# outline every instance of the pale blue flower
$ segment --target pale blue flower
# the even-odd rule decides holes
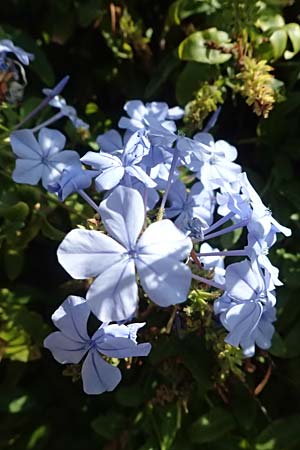
[[[55,312],[52,316],[52,320],[55,325],[60,331],[52,332],[44,341],[44,346],[51,351],[55,359],[62,364],[78,364],[85,357],[82,366],[81,372],[84,392],[87,394],[100,394],[106,391],[112,391],[118,385],[121,380],[121,373],[119,369],[105,361],[101,355],[114,358],[123,358],[141,356],[147,356],[151,349],[150,343],[137,344],[136,339],[136,335],[138,330],[146,324],[140,323],[128,325],[106,324],[102,324],[90,338],[87,329],[87,322],[90,315],[90,309],[85,299],[75,296],[69,296]]]
[[[189,224],[192,219],[196,218],[200,220],[203,228],[207,228],[212,223],[215,203],[213,192],[205,190],[200,182],[194,183],[188,195],[185,185],[178,180],[172,184],[169,192],[168,199],[170,206],[165,209],[165,217],[170,218],[176,217],[175,223],[182,231],[189,231]]]
[[[16,164],[12,177],[15,182],[36,185],[41,180],[44,187],[47,189],[48,185],[57,181],[60,177],[64,169],[71,167],[81,167],[79,156],[76,151],[68,150],[63,150],[66,140],[64,135],[58,131],[46,128],[42,128],[38,135],[38,141],[35,137],[32,131],[27,129],[14,131],[10,136],[10,140],[13,151],[17,157]]]
[[[88,188],[91,184],[94,177],[100,172],[88,170],[83,170],[81,167],[73,166],[63,170],[60,178],[55,182],[48,184],[48,191],[52,193],[57,193],[59,200],[63,201],[70,195],[75,192]]]
[[[167,104],[163,102],[154,102],[143,104],[143,102],[139,100],[134,100],[126,102],[124,109],[127,113],[129,117],[122,117],[119,122],[118,127],[128,129],[134,132],[138,130],[151,128],[151,123],[161,123],[162,126],[172,132],[176,132],[176,126],[174,120],[178,120],[182,118],[184,114],[184,110],[182,108],[178,107],[169,108]]]
[[[237,157],[237,150],[225,141],[221,140],[215,142],[211,134],[204,133],[198,133],[191,139],[181,137],[178,141],[177,146],[185,163],[190,170],[197,173],[196,175],[202,183],[205,189],[209,190],[218,188],[229,182],[234,182],[241,171],[241,167],[237,164],[233,162]]]
[[[150,142],[143,132],[136,132],[131,136],[126,144],[122,154],[112,154],[104,152],[97,153],[95,152],[89,152],[80,160],[85,164],[92,166],[93,168],[101,171],[100,175],[95,180],[96,188],[100,191],[114,189],[122,180],[123,184],[132,184],[131,178],[137,179],[150,188],[154,188],[156,184],[140,165],[141,162],[145,155],[149,154],[150,146]]]
[[[88,124],[79,118],[78,117],[77,112],[75,108],[67,104],[65,99],[59,95],[55,95],[49,102],[49,105],[56,108],[60,109],[61,116],[65,116],[68,117],[73,124],[76,129],[89,129],[89,124]],[[53,92],[53,90],[48,88],[44,88],[43,92],[46,96],[50,96]]]
[[[272,292],[268,291],[269,287],[266,283],[264,276],[256,261],[243,260],[245,261],[232,264],[226,268],[225,281],[225,294],[216,301],[215,300],[214,309],[215,313],[219,315],[222,324],[229,332],[224,341],[234,346],[241,346],[246,357],[254,356],[255,351],[255,344],[264,350],[271,346],[271,340],[274,330],[272,323],[275,319],[274,296]]]
[[[213,280],[217,283],[221,285],[225,284],[225,277],[224,258],[216,253],[220,252],[220,249],[211,247],[208,243],[204,242],[200,247],[198,256],[200,261],[202,264],[204,269],[209,271],[213,271]],[[215,253],[217,255],[206,256],[201,256],[201,253]]]
[[[100,212],[102,221],[111,237],[97,231],[91,231],[79,229],[71,231],[65,238],[58,249],[58,261],[74,279],[96,278],[87,292],[87,299],[92,311],[101,321],[106,322],[123,320],[133,315],[136,311],[138,299],[138,289],[135,275],[137,271],[142,287],[151,300],[164,307],[185,301],[189,291],[191,279],[191,272],[187,265],[181,262],[189,255],[192,248],[192,243],[169,219],[153,223],[140,235],[145,221],[143,197],[134,189],[122,186],[118,186],[100,205]]]
[[[34,55],[28,52],[27,52],[21,48],[14,45],[12,41],[7,39],[2,39],[4,40],[0,40],[0,55],[2,56],[7,54],[5,53],[13,53],[19,60],[22,64],[27,65],[31,62],[30,61],[34,59]]]

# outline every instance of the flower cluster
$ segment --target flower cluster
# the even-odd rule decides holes
[[[62,87],[62,82],[52,90],[44,90],[47,104],[60,108],[59,113],[33,129],[16,130],[11,135],[11,145],[16,158],[16,167],[12,177],[16,182],[35,185],[41,180],[44,187],[51,193],[56,192],[62,202],[75,191],[95,209],[101,221],[101,229],[90,230],[81,228],[70,231],[58,248],[58,260],[64,269],[75,279],[92,279],[85,299],[69,296],[53,315],[53,321],[59,330],[46,338],[45,345],[60,363],[78,363],[84,358],[82,369],[83,386],[86,393],[93,394],[114,389],[121,377],[119,369],[109,364],[108,358],[119,358],[148,355],[151,344],[136,344],[136,332],[144,323],[125,325],[138,315],[139,300],[142,290],[148,299],[160,307],[166,307],[184,302],[188,299],[192,279],[218,289],[221,295],[214,303],[215,320],[228,331],[226,342],[234,346],[240,346],[247,357],[254,355],[255,345],[263,349],[269,348],[274,330],[275,312],[275,287],[281,285],[277,268],[273,266],[267,256],[269,248],[273,246],[279,233],[289,236],[291,232],[276,221],[271,212],[263,203],[237,162],[237,149],[223,140],[215,140],[209,132],[216,120],[218,112],[212,117],[203,131],[188,137],[177,131],[176,121],[182,119],[184,112],[180,107],[171,108],[164,102],[144,103],[138,100],[126,102],[124,109],[126,114],[119,120],[119,130],[110,130],[96,138],[100,151],[88,151],[81,159],[75,150],[65,150],[65,138],[61,132],[46,127],[63,116],[68,116],[76,127],[87,126],[77,118],[76,111],[57,96]],[[248,244],[239,250],[218,250],[206,241],[242,228]],[[90,313],[103,324],[92,334],[88,332],[87,323]],[[102,199],[98,205],[86,191],[92,184]],[[181,170],[189,174],[189,189],[180,179]],[[210,274],[206,278],[194,273],[199,265]],[[238,262],[224,264],[225,257],[236,257]]]

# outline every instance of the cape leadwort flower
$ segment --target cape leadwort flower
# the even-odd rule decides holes
[[[2,39],[4,40],[0,40],[0,56],[1,58],[6,57],[7,53],[13,53],[18,59],[22,64],[27,65],[34,59],[34,55],[26,51],[19,47],[14,45],[12,41],[7,39]]]
[[[191,281],[191,271],[182,261],[189,255],[192,248],[192,242],[169,220],[152,223],[139,238],[145,219],[143,198],[135,189],[119,186],[100,204],[100,212],[102,220],[111,237],[98,231],[74,230],[67,235],[59,247],[58,252],[58,261],[74,279],[96,278],[88,290],[86,298],[93,313],[103,322],[117,321],[126,319],[134,314],[137,308],[138,294],[136,275],[137,271],[142,287],[152,301],[163,307],[186,301]]]
[[[94,177],[98,175],[98,171],[84,170],[80,167],[75,166],[71,166],[71,167],[64,169],[62,173],[60,178],[55,182],[48,184],[47,190],[52,193],[57,193],[58,197],[60,201],[64,201],[68,196],[75,192],[78,192],[89,187],[91,184]]]
[[[77,112],[75,108],[67,104],[64,98],[58,95],[54,95],[52,99],[49,101],[49,105],[53,107],[57,108],[61,111],[52,118],[56,120],[55,121],[64,116],[68,117],[76,129],[85,129],[85,130],[89,129],[89,124],[88,124],[78,117]],[[53,94],[53,90],[46,88],[42,92],[48,97]]]
[[[169,193],[168,199],[170,206],[165,209],[165,217],[170,218],[176,218],[175,223],[182,231],[189,232],[190,228],[189,224],[194,217],[200,220],[203,228],[207,228],[212,222],[215,203],[213,192],[205,190],[200,182],[194,183],[189,194],[187,194],[185,185],[180,181],[176,181],[171,186]]]
[[[164,128],[174,132],[176,131],[176,126],[174,120],[178,120],[182,118],[184,114],[184,110],[179,107],[168,108],[170,107],[164,102],[153,102],[144,104],[139,100],[133,100],[127,102],[124,107],[124,109],[127,113],[129,117],[121,117],[118,125],[120,128],[124,128],[134,132],[138,130],[151,128],[151,124],[156,122],[161,124]]]
[[[254,355],[255,351],[255,344],[262,349],[268,349],[271,345],[271,341],[274,331],[274,327],[272,324],[276,318],[274,305],[275,301],[274,293],[269,289],[273,286],[268,286],[265,278],[256,261],[243,260],[245,261],[231,264],[226,268],[225,281],[225,293],[219,299],[215,301],[214,308],[215,312],[220,318],[222,325],[230,332],[224,340],[228,343],[234,346],[241,346],[246,357],[250,357]]]
[[[88,152],[81,160],[82,162],[91,166],[95,169],[102,171],[95,181],[96,187],[99,191],[109,190],[117,186],[122,181],[123,184],[132,185],[132,178],[137,179],[148,187],[152,188],[156,186],[156,184],[144,170],[139,166],[144,156],[148,154],[150,149],[150,143],[146,135],[142,132],[137,131],[131,136],[125,146],[123,153],[120,155],[103,152],[98,153],[92,152]]]
[[[226,182],[234,182],[241,171],[241,167],[237,164],[233,162],[237,157],[237,149],[223,140],[219,140],[215,142],[213,136],[207,133],[198,133],[191,139],[183,138],[179,140],[178,147],[182,152],[185,148],[192,156],[189,163],[187,159],[187,165],[196,175],[202,183],[205,189],[211,190],[219,188]]]
[[[136,339],[136,335],[138,330],[146,324],[142,323],[136,323],[129,325],[106,324],[104,323],[90,336],[87,330],[87,324],[90,314],[90,310],[85,299],[75,296],[69,296],[55,312],[52,316],[52,320],[55,325],[60,331],[53,332],[44,340],[44,346],[50,350],[57,361],[62,364],[78,364],[84,358],[81,371],[84,391],[87,394],[100,394],[106,391],[112,391],[118,385],[121,380],[121,373],[118,368],[108,363],[103,357],[122,358],[141,356],[147,356],[151,349],[150,343],[137,344]]]
[[[56,130],[52,130],[47,128],[42,128],[38,135],[38,141],[35,137],[33,132],[28,129],[14,131],[10,136],[10,140],[13,151],[17,156],[15,169],[13,173],[13,180],[18,183],[22,183],[36,185],[41,179],[43,185],[46,189],[49,184],[55,182],[61,175],[64,169],[68,167],[81,167],[79,156],[76,151],[68,150],[63,150],[66,140],[63,134]]]

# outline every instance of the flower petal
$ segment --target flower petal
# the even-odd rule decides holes
[[[131,174],[129,175],[136,178],[140,181],[146,186],[149,188],[152,188],[156,186],[156,182],[152,180],[152,179],[142,168],[135,165],[131,166],[126,167],[125,172]]]
[[[248,300],[252,300],[258,297],[260,292],[262,292],[263,288],[262,280],[260,276],[253,269],[251,264],[249,260],[245,260],[237,263],[230,264],[226,269],[226,273],[225,277],[226,281],[226,290],[231,297],[240,301]]]
[[[71,363],[76,364],[80,362],[87,350],[86,343],[82,342],[75,341],[67,336],[65,336],[62,332],[58,331],[50,334],[44,341],[44,347],[50,350],[54,357],[58,362],[62,364]]]
[[[123,144],[121,134],[117,131],[112,129],[98,136],[96,140],[99,146],[104,152],[113,153],[123,148]]]
[[[82,371],[83,389],[86,394],[100,394],[106,391],[110,391],[114,390],[121,380],[121,373],[119,369],[111,365],[105,361],[103,359],[96,351],[90,351],[85,359],[82,367]]]
[[[184,259],[189,255],[192,249],[192,243],[191,239],[187,237],[168,219],[164,219],[164,220],[153,223],[145,230],[138,242],[136,249],[138,254],[147,255],[159,255],[163,257],[167,256],[176,259]]]
[[[83,279],[97,276],[121,260],[126,249],[109,237],[97,231],[82,230],[76,229],[69,232],[60,245],[57,252],[58,260],[64,269],[75,279]]]
[[[184,302],[186,299],[190,288],[191,280],[191,271],[186,265],[170,257],[165,257],[160,259],[156,256],[148,255],[138,256],[136,261],[136,265],[142,286],[150,299],[159,305],[164,307]]]
[[[122,244],[129,250],[134,248],[138,237],[142,229],[144,221],[144,204],[141,194],[137,191],[131,188],[123,186],[118,186],[100,205],[100,211],[102,220],[109,234]]]
[[[263,308],[260,303],[252,302],[247,302],[240,304],[236,305],[229,309],[226,314],[221,316],[221,320],[224,327],[230,332],[225,339],[225,343],[226,342],[234,346],[238,346],[244,338],[249,338],[250,336],[257,327],[262,314]],[[253,342],[255,339],[253,336]]]
[[[90,338],[87,332],[87,322],[91,311],[86,300],[83,298],[76,296],[68,296],[58,309],[56,310],[52,316],[52,320],[54,324],[59,330],[63,332],[65,336],[77,341],[89,341]]]
[[[34,159],[17,159],[15,168],[12,175],[13,180],[18,183],[21,183],[33,185],[37,185],[42,176],[44,167],[40,160]]]
[[[101,342],[96,346],[99,351],[107,356],[114,358],[122,358],[142,356],[147,356],[151,349],[151,344],[147,343],[137,344],[127,338],[118,337],[114,338],[108,338]]]
[[[48,157],[55,154],[64,148],[66,142],[66,138],[62,133],[57,130],[46,128],[42,128],[39,132],[38,136],[38,140],[41,147],[43,151],[44,156]]]
[[[132,259],[127,258],[115,264],[98,276],[89,289],[86,297],[89,303],[91,309],[98,319],[104,322],[118,321],[127,319],[135,313],[137,306],[138,296],[138,292],[136,280],[134,263]]]
[[[23,129],[25,130],[18,130],[11,133],[10,138],[10,142],[14,153],[18,156],[25,159],[34,159],[40,161],[43,154],[42,150],[33,133],[31,130]]]
[[[96,187],[98,191],[109,190],[117,186],[124,176],[124,167],[120,166],[115,167],[115,166],[104,170],[95,180]]]

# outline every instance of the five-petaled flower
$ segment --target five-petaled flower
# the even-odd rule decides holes
[[[88,394],[99,394],[107,391],[111,391],[118,385],[121,380],[121,372],[117,367],[113,366],[103,359],[102,355],[113,358],[121,358],[141,356],[147,356],[151,349],[150,343],[137,344],[136,339],[137,330],[145,325],[144,323],[135,323],[130,325],[106,324],[102,324],[90,338],[87,329],[87,322],[90,315],[90,309],[85,299],[75,296],[69,296],[55,312],[52,316],[52,321],[60,331],[53,332],[44,340],[44,346],[50,350],[57,361],[62,364],[72,363],[77,364],[85,357],[81,370],[84,391]]]
[[[71,167],[81,167],[79,156],[76,151],[68,150],[63,150],[66,140],[63,134],[56,130],[52,130],[47,128],[42,128],[38,135],[37,141],[33,132],[27,129],[14,131],[11,135],[10,138],[12,148],[17,157],[16,162],[16,166],[13,173],[13,180],[18,183],[22,183],[35,185],[41,180],[44,187],[47,188],[49,184],[55,182],[61,175],[64,169]]]
[[[139,276],[142,287],[152,301],[161,306],[167,306],[186,301],[191,281],[191,272],[187,265],[182,262],[189,255],[192,248],[192,242],[169,220],[164,220],[151,224],[139,238],[145,218],[143,198],[135,189],[119,186],[100,205],[101,219],[112,238],[98,231],[78,230],[73,230],[65,237],[58,250],[58,261],[73,278],[80,279],[96,277],[89,289],[86,297],[93,313],[103,322],[118,321],[132,316],[136,312],[138,297],[138,290],[136,278],[136,269]]]

